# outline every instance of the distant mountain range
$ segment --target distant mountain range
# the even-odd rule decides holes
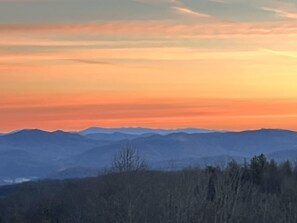
[[[101,133],[102,134],[108,134],[119,133],[135,135],[151,134],[168,135],[166,134],[176,133],[180,133],[182,132],[191,134],[194,133],[202,133],[219,132],[219,130],[200,129],[196,128],[192,128],[174,129],[155,129],[138,127],[131,128],[133,127],[121,128],[106,128],[96,127],[93,127],[77,132],[82,135],[95,134]]]
[[[57,178],[66,178],[92,176],[102,168],[109,167],[116,152],[122,149],[125,144],[131,144],[149,164],[153,168],[163,169],[182,168],[191,165],[207,165],[211,164],[222,165],[233,159],[241,162],[255,155],[262,153],[278,161],[289,160],[293,161],[297,160],[297,132],[286,130],[266,129],[238,132],[230,132],[195,129],[168,130],[137,128],[119,128],[115,129],[91,128],[77,133],[60,131],[50,132],[39,130],[22,130],[0,136],[0,184],[11,182],[48,177]]]
[[[84,136],[91,139],[98,140],[118,141],[123,140],[130,140],[135,139],[141,137],[148,137],[153,135],[157,135],[154,133],[149,133],[137,135],[123,133],[119,132],[114,132],[116,133],[95,133],[83,135]]]

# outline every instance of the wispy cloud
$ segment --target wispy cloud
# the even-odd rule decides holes
[[[23,24],[15,25],[0,25],[0,33],[13,36],[13,42],[15,42],[15,37],[17,33],[25,33],[30,36],[48,34],[46,35],[53,34],[57,37],[58,36],[68,35],[77,33],[90,35],[95,34],[114,35],[118,34],[132,36],[132,35],[137,36],[141,35],[150,36],[160,36],[164,35],[168,37],[171,35],[175,37],[182,36],[190,36],[194,37],[201,36],[212,36],[217,38],[222,37],[238,36],[241,35],[246,36],[261,35],[265,36],[278,35],[296,35],[297,31],[297,23],[292,21],[292,22],[244,22],[233,23],[231,22],[213,20],[205,23],[193,22],[188,24],[180,22],[158,21],[118,21],[98,23],[90,23],[72,24],[68,23],[62,24],[47,24],[41,25],[31,24],[21,25]],[[193,15],[204,17],[208,17],[208,15],[200,14],[196,14],[195,11]],[[185,10],[184,13],[191,13],[193,12]]]
[[[147,4],[168,4],[168,6],[176,12],[180,14],[185,15],[199,17],[210,17],[208,14],[201,12],[196,11],[185,5],[182,1],[176,0],[132,0],[134,1]]]
[[[103,65],[110,65],[114,64],[109,62],[103,61],[94,60],[82,59],[66,59],[66,61],[71,61],[77,63],[91,64],[95,64],[96,66],[96,64]]]
[[[231,3],[225,0],[208,0],[211,2],[223,4],[229,4]]]
[[[166,3],[164,4],[177,5],[181,5],[182,3],[180,1],[176,0],[134,0],[132,1],[141,3],[150,4],[162,4]]]
[[[269,49],[265,49],[267,48],[263,49],[261,49],[265,52],[276,55],[281,56],[283,56],[291,58],[297,59],[297,54],[296,52],[288,51],[280,51]]]
[[[275,8],[263,7],[262,9],[265,11],[272,12],[276,14],[277,16],[285,18],[293,19],[297,19],[297,12],[293,12],[281,9]]]
[[[208,18],[212,16],[209,15],[201,12],[198,12],[184,6],[173,6],[172,9],[173,9],[179,13],[182,14],[198,17],[204,18]]]
[[[102,35],[113,37],[119,34],[128,38],[133,36],[134,40],[136,37],[141,38],[141,36],[146,38],[151,37],[167,37],[171,36],[176,38],[179,37],[200,37],[221,38],[236,36],[268,36],[287,35],[285,36],[297,35],[297,24],[295,21],[285,22],[242,22],[234,23],[225,21],[211,20],[202,23],[199,21],[188,23],[169,21],[118,21],[98,23],[64,24],[48,24],[38,25],[34,24],[18,25],[0,25],[0,31],[2,35],[6,35],[8,41],[4,44],[21,44],[15,40],[17,35],[24,33],[31,36],[31,40],[35,36],[38,38],[45,35],[49,36],[53,35],[55,40],[59,39],[60,36],[62,40],[68,37],[73,37],[73,35],[86,35],[85,40],[87,36]],[[203,18],[208,18],[208,15],[193,14]],[[72,44],[74,43],[62,41],[61,45]],[[41,40],[43,44],[47,44],[49,41]],[[12,40],[9,40],[8,36],[13,36]],[[93,44],[96,42],[92,41],[86,44]]]

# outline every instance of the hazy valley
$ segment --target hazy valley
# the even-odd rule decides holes
[[[62,131],[48,132],[40,130],[22,130],[0,136],[0,179],[2,184],[45,178],[69,178],[94,176],[105,169],[110,167],[116,153],[128,144],[137,150],[139,154],[148,164],[151,169],[162,170],[176,170],[185,168],[189,166],[199,166],[214,165],[225,166],[232,158],[240,163],[262,153],[270,159],[281,161],[289,160],[293,162],[297,159],[297,133],[293,131],[272,129],[266,129],[238,132],[232,132],[195,129],[163,130],[136,128],[109,129],[99,128],[91,128],[80,132],[66,132]]]

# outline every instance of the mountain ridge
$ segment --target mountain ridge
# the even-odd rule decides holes
[[[137,135],[149,133],[166,134],[177,132],[197,133],[207,133],[212,132],[223,131],[225,130],[213,130],[197,128],[187,128],[167,129],[160,129],[137,127],[133,127],[113,128],[93,127],[89,127],[89,128],[79,131],[78,132],[78,133],[83,135],[95,133],[114,133],[116,132],[128,134],[135,134]]]
[[[29,179],[44,177],[49,176],[53,176],[63,169],[65,170],[64,175],[74,176],[76,172],[80,177],[89,170],[99,169],[110,167],[112,161],[116,153],[122,149],[128,144],[132,145],[147,162],[153,168],[164,168],[174,161],[181,168],[191,165],[199,164],[204,165],[218,163],[225,163],[232,158],[241,161],[246,158],[249,159],[253,156],[262,153],[280,162],[287,159],[293,161],[297,160],[297,132],[289,130],[279,129],[264,129],[229,132],[192,133],[178,132],[172,132],[168,134],[147,133],[138,135],[134,135],[125,133],[96,133],[93,135],[82,135],[76,132],[67,132],[60,130],[50,132],[37,129],[27,129],[0,136],[0,166],[2,170],[10,170],[0,172],[0,181],[9,177]]]

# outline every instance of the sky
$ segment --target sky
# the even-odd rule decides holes
[[[265,128],[283,128],[297,130],[297,2],[292,0],[111,0],[0,0],[0,132],[26,128],[39,128],[47,130],[63,129],[68,130],[82,129],[91,126],[115,127],[124,126],[137,126],[163,128],[197,127],[202,128],[234,130]]]

